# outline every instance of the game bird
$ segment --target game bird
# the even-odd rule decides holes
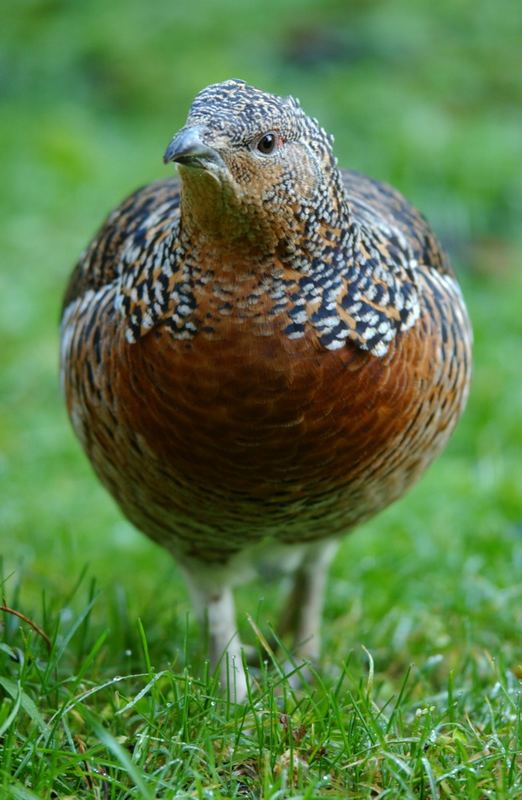
[[[140,188],[111,213],[75,267],[65,295],[62,323],[62,375],[67,407],[75,431],[96,472],[127,518],[140,530],[172,553],[184,574],[198,617],[208,625],[210,660],[237,701],[245,697],[248,675],[237,630],[232,589],[269,561],[292,571],[293,583],[284,616],[294,635],[294,657],[302,662],[318,659],[326,572],[341,536],[403,495],[444,447],[462,412],[468,392],[471,361],[471,332],[464,301],[453,271],[424,218],[395,189],[357,173],[338,169],[331,138],[294,98],[275,96],[234,79],[203,88],[193,101],[186,123],[167,146],[163,161],[177,164],[179,175]]]

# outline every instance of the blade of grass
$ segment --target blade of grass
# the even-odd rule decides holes
[[[16,712],[14,715],[15,718],[20,705],[38,727],[42,733],[48,735],[50,731],[49,727],[41,715],[32,699],[24,692],[20,681],[16,684],[12,681],[0,675],[0,684],[5,690],[15,701]],[[0,731],[0,736],[6,729],[7,719]],[[14,707],[9,716],[12,716],[15,709]]]
[[[90,723],[92,730],[98,738],[114,756],[132,780],[135,786],[140,792],[143,800],[155,800],[155,795],[150,790],[145,780],[145,776],[133,761],[129,753],[115,738],[111,733],[98,722],[91,718]]]

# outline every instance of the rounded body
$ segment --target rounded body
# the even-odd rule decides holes
[[[301,543],[340,535],[400,497],[443,448],[464,407],[470,376],[470,328],[461,294],[450,271],[420,267],[416,280],[420,311],[414,324],[396,334],[384,355],[377,356],[347,339],[342,347],[326,348],[311,325],[299,339],[288,335],[288,310],[274,311],[265,274],[261,291],[256,273],[217,275],[192,285],[192,303],[200,318],[214,320],[191,336],[173,335],[166,316],[134,341],[129,335],[117,266],[136,238],[136,226],[127,224],[129,240],[113,235],[122,218],[144,220],[138,210],[145,203],[150,225],[167,198],[175,202],[178,184],[168,182],[144,190],[121,207],[109,221],[82,261],[69,289],[63,321],[62,367],[67,405],[74,427],[96,471],[127,517],[141,530],[179,556],[209,562],[224,562],[241,550],[268,538],[285,543]],[[167,216],[155,235],[161,239],[170,222]],[[288,298],[296,298],[291,276],[286,283]],[[148,302],[153,303],[154,277],[147,286]]]

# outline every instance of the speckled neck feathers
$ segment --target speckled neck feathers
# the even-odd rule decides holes
[[[215,334],[234,297],[254,319],[263,315],[290,338],[301,338],[310,330],[326,349],[338,349],[349,340],[378,356],[384,355],[397,332],[413,325],[419,314],[414,255],[407,237],[374,214],[368,226],[352,217],[343,179],[332,152],[330,136],[303,112],[296,100],[268,95],[235,80],[205,88],[193,102],[184,130],[193,127],[203,131],[206,145],[219,153],[225,167],[214,171],[180,165],[182,182],[180,217],[173,217],[173,229],[162,239],[161,256],[139,265],[144,280],[136,280],[136,247],[130,246],[132,258],[123,258],[121,280],[122,308],[129,321],[127,336],[131,342],[147,333],[162,317],[176,338]],[[264,131],[274,129],[284,144],[279,155],[269,160],[252,153],[252,142]],[[141,303],[134,287],[143,284],[156,287],[157,304]]]
[[[208,87],[195,98],[184,129],[202,130],[205,142],[220,152],[226,166],[225,170],[209,171],[181,165],[181,230],[191,250],[200,250],[204,260],[210,255],[229,266],[232,262],[239,271],[285,267],[303,272],[321,250],[325,233],[345,229],[349,221],[349,213],[341,178],[331,150],[331,138],[315,121],[308,118],[294,98],[280,98],[262,93],[238,80]],[[284,143],[284,157],[271,159],[256,157],[252,151],[252,142],[261,132],[274,130]]]

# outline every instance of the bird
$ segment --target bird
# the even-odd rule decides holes
[[[97,475],[131,523],[174,556],[186,581],[197,617],[207,626],[210,664],[235,701],[244,701],[251,678],[238,632],[233,589],[269,564],[290,576],[291,587],[283,618],[298,663],[314,662],[320,657],[321,625],[328,569],[342,536],[401,497],[443,449],[463,411],[470,388],[472,333],[463,296],[451,265],[425,218],[395,188],[352,170],[339,169],[331,137],[294,97],[270,94],[235,78],[207,86],[195,96],[184,125],[166,147],[164,163],[176,165],[178,173],[139,188],[109,215],[76,264],[65,292],[61,323],[61,376],[70,421]]]

